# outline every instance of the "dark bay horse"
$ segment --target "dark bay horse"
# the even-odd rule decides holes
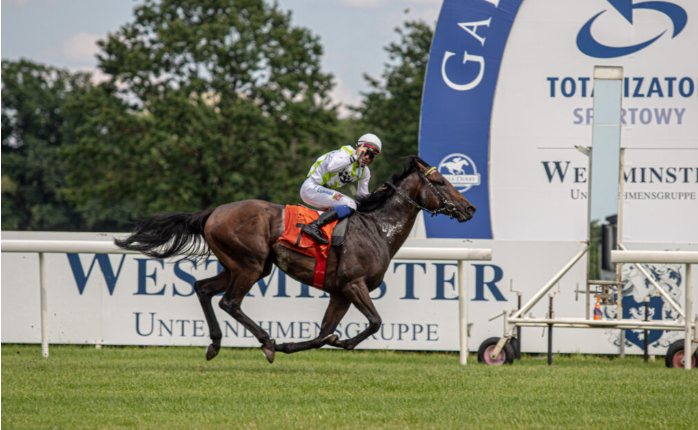
[[[417,156],[410,156],[404,172],[391,177],[388,182],[360,201],[358,211],[350,217],[344,244],[330,250],[323,289],[331,298],[318,337],[310,341],[278,344],[257,324],[241,310],[242,301],[255,283],[270,274],[274,264],[291,277],[304,284],[312,285],[316,260],[276,243],[284,228],[284,206],[258,200],[241,201],[194,213],[168,213],[145,218],[137,222],[130,236],[114,242],[121,248],[139,251],[154,258],[166,258],[178,255],[195,255],[202,258],[212,252],[224,268],[217,276],[195,282],[194,287],[206,317],[212,343],[206,350],[207,360],[214,358],[220,350],[222,334],[211,303],[212,296],[225,292],[218,305],[249,330],[262,343],[262,350],[269,363],[273,362],[276,351],[290,353],[328,345],[349,350],[379,330],[382,322],[369,295],[371,291],[380,286],[390,262],[409,234],[420,210],[445,214],[462,222],[472,219],[476,208],[437,171]],[[352,339],[340,340],[334,331],[352,304],[369,320],[369,326]]]

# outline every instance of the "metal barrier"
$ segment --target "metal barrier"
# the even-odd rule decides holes
[[[684,368],[690,370],[692,364],[690,358],[698,346],[698,339],[691,342],[692,336],[692,326],[691,315],[693,299],[692,296],[691,264],[698,264],[698,252],[682,251],[633,251],[623,250],[623,251],[611,251],[611,261],[614,263],[629,263],[634,264],[644,273],[646,273],[640,264],[644,263],[667,264],[685,264],[685,306],[683,314],[685,323],[684,354]],[[698,315],[696,315],[694,325],[698,331]],[[657,291],[666,295],[664,291],[657,285]]]

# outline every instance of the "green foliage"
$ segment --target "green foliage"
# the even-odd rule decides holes
[[[589,279],[594,280],[601,280],[601,236],[602,228],[599,220],[593,220],[590,224],[590,242],[589,255]]]
[[[273,365],[269,365],[257,348],[243,349],[224,348],[216,359],[206,362],[203,347],[106,347],[98,351],[91,346],[51,346],[50,357],[42,359],[40,345],[2,345],[2,428],[190,429],[195,428],[218,429],[469,429],[694,429],[698,420],[696,371],[666,368],[662,359],[645,364],[640,356],[614,357],[555,355],[553,366],[547,366],[544,357],[526,356],[509,367],[480,365],[471,353],[468,366],[460,366],[457,353],[415,353],[411,352],[316,350],[287,355],[279,353]]]
[[[367,132],[374,132],[384,141],[383,154],[371,166],[372,175],[376,180],[375,185],[383,183],[392,173],[400,172],[404,162],[401,157],[418,153],[419,126],[423,88],[433,33],[432,29],[426,23],[421,22],[406,22],[403,28],[395,29],[401,40],[397,43],[391,43],[386,49],[392,62],[387,64],[381,81],[364,74],[364,77],[373,90],[365,94],[362,104],[356,110],[361,116],[361,123]]]
[[[61,192],[66,184],[65,179],[68,169],[59,155],[59,148],[71,138],[73,132],[64,124],[63,107],[71,94],[76,94],[89,87],[90,75],[82,73],[72,74],[65,70],[21,60],[16,62],[2,61],[2,230],[78,230],[83,226],[80,214],[67,202]]]
[[[259,198],[279,203],[294,203],[300,200],[298,190],[312,161],[339,141],[340,131],[335,111],[330,105],[331,76],[320,71],[321,45],[307,29],[292,27],[289,14],[260,0],[227,1],[173,0],[149,0],[135,9],[135,20],[101,42],[100,67],[112,79],[70,103],[69,110],[76,129],[77,141],[63,151],[72,169],[68,177],[71,201],[81,208],[95,207],[95,223],[115,206],[133,218],[165,211],[194,211],[242,199]]]
[[[92,85],[88,74],[70,72],[25,61],[3,62],[2,119],[2,228],[16,230],[85,230],[114,231],[126,229],[129,221],[159,212],[195,211],[242,199],[258,198],[283,204],[300,202],[298,191],[312,162],[323,153],[354,142],[363,133],[376,132],[385,142],[383,154],[372,166],[374,187],[402,169],[402,156],[417,153],[417,145],[421,94],[433,30],[423,23],[410,21],[397,31],[402,40],[385,48],[391,57],[381,81],[365,76],[372,88],[356,111],[363,117],[339,121],[329,98],[333,76],[321,72],[320,61],[323,52],[318,38],[306,29],[292,26],[290,14],[262,0],[146,0],[135,7],[134,20],[100,42],[99,66],[109,79],[98,85]]]

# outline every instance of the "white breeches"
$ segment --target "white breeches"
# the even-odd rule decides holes
[[[336,207],[336,206],[345,205],[355,210],[357,206],[356,202],[351,198],[337,191],[316,184],[312,178],[307,178],[301,187],[300,194],[301,197],[304,202],[318,209],[323,210]]]

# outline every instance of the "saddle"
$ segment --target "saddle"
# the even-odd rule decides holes
[[[301,228],[306,225],[316,220],[319,216],[318,212],[312,209],[300,205],[294,206],[288,205],[285,208],[284,219],[284,234],[276,241],[285,247],[316,259],[316,265],[315,276],[313,282],[313,286],[321,290],[324,282],[325,269],[330,247],[337,247],[342,245],[345,237],[349,216],[339,221],[334,221],[327,224],[321,228],[322,233],[329,239],[329,244],[321,244],[301,232]]]

